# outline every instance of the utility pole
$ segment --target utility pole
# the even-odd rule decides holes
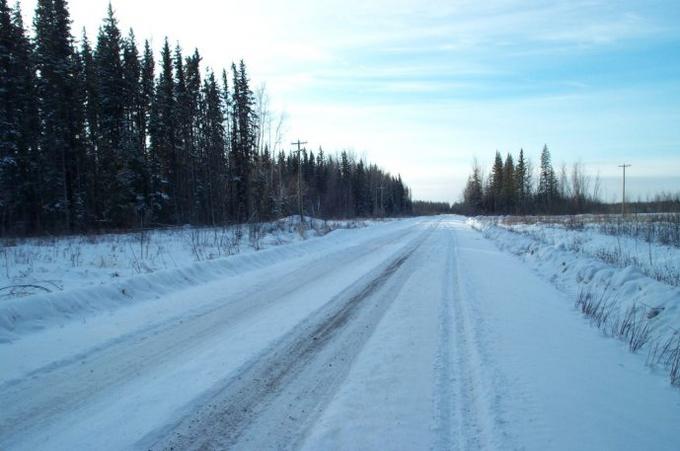
[[[303,220],[303,206],[302,202],[301,181],[302,163],[301,156],[301,152],[306,149],[300,147],[308,142],[301,142],[299,138],[296,142],[290,144],[297,146],[297,150],[293,150],[298,156],[299,165],[298,172],[298,204],[300,219],[300,225],[302,228]]]
[[[383,217],[384,215],[384,206],[383,199],[384,187],[382,184],[376,189],[380,190],[380,213]]]
[[[630,167],[632,165],[628,164],[623,164],[618,166],[619,167],[623,169],[623,180],[622,201],[622,216],[625,216],[625,211],[626,189],[626,168]]]

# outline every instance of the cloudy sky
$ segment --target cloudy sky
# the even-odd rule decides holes
[[[636,198],[661,190],[680,192],[680,1],[629,0],[472,1],[382,0],[302,1],[114,0],[113,5],[122,28],[133,27],[139,40],[150,38],[158,51],[165,35],[188,51],[198,46],[207,65],[219,69],[242,57],[246,60],[254,85],[265,83],[275,111],[286,113],[287,143],[299,137],[330,152],[347,148],[405,178],[417,199],[457,201],[474,158],[487,167],[496,151],[517,153],[522,147],[535,162],[544,143],[551,149],[555,165],[582,161],[593,175],[601,174],[607,201],[619,198],[619,163],[630,163],[630,189]],[[94,40],[109,0],[70,0],[75,35],[84,27]],[[36,0],[23,0],[24,13],[29,21]]]

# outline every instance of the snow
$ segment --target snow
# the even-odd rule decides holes
[[[680,248],[650,243],[644,243],[645,251],[658,266],[652,266],[639,256],[641,244],[633,238],[622,236],[615,237],[597,233],[590,229],[575,231],[543,224],[498,226],[495,218],[477,218],[467,221],[475,228],[482,231],[484,236],[494,241],[498,247],[517,255],[536,272],[568,295],[574,303],[579,293],[591,293],[596,297],[603,297],[611,308],[613,320],[624,317],[630,309],[636,309],[640,322],[649,327],[649,343],[640,350],[649,353],[657,346],[680,337],[680,286],[659,281],[653,275],[656,268],[661,267],[667,274],[680,269]],[[626,257],[613,263],[598,256],[615,254]]]
[[[336,230],[321,237],[189,265],[141,276],[99,287],[83,287],[45,296],[38,295],[0,302],[0,313],[23,302],[22,316],[5,329],[0,355],[0,448],[9,450],[132,449],[282,449],[676,449],[680,439],[680,392],[669,384],[665,374],[645,366],[645,355],[630,353],[621,342],[607,338],[574,308],[575,275],[590,268],[589,284],[609,276],[623,297],[631,293],[625,285],[634,282],[649,292],[673,294],[675,289],[630,268],[618,268],[559,247],[536,242],[529,237],[455,215],[379,223],[364,228]],[[666,330],[672,326],[672,297],[657,318]],[[73,306],[71,311],[45,310],[48,297],[64,299],[51,305]],[[121,285],[134,299],[119,296]]]
[[[100,436],[103,427],[116,431],[116,439],[98,445],[98,449],[116,449],[133,446],[141,431],[147,432],[181,407],[192,401],[292,328],[336,292],[361,276],[401,246],[391,242],[412,229],[413,219],[361,229],[335,231],[318,240],[310,240],[211,263],[223,277],[188,288],[181,282],[178,290],[169,285],[159,299],[129,304],[103,313],[99,309],[79,311],[81,321],[74,321],[66,314],[38,330],[16,326],[13,341],[0,346],[0,404],[8,406],[3,415],[31,414],[42,432],[23,437],[27,443],[13,445],[20,449],[69,449],[86,447]],[[65,397],[69,395],[94,397],[86,407],[62,412],[59,423],[50,427],[51,420],[40,416],[42,398]],[[30,313],[31,304],[41,304],[42,298],[35,296],[22,299]],[[235,356],[214,364],[215,353],[221,356]],[[4,443],[2,438],[8,431],[0,426],[0,448]],[[336,269],[333,265],[347,261],[355,263]],[[35,389],[29,379],[40,381],[41,390]],[[180,360],[187,351],[192,359]],[[25,322],[34,323],[33,317],[25,317]],[[79,424],[77,430],[64,425]],[[118,389],[129,395],[121,398]],[[13,435],[22,430],[15,425]],[[59,300],[70,298],[58,293]]]
[[[413,265],[420,266],[357,359],[347,379],[309,435],[304,449],[656,449],[676,449],[679,442],[680,396],[666,381],[648,371],[638,355],[630,354],[613,340],[606,340],[575,313],[570,300],[511,255],[506,254],[473,232],[460,219],[448,221],[441,227],[452,229],[456,238],[440,233]]]
[[[4,240],[1,250],[4,262],[4,270],[0,280],[3,287],[34,285],[42,289],[16,290],[5,289],[0,292],[0,342],[12,341],[19,335],[53,325],[84,318],[144,300],[152,300],[179,290],[297,256],[310,252],[318,252],[319,247],[306,242],[336,229],[364,227],[376,224],[376,221],[322,221],[305,217],[307,228],[299,232],[299,217],[290,217],[271,224],[260,224],[257,233],[250,227],[204,228],[185,227],[176,229],[114,235],[101,235],[19,240]],[[282,252],[275,248],[281,244],[306,243]],[[254,253],[267,249],[266,255],[254,257]]]
[[[87,287],[98,287],[122,279],[180,268],[192,263],[215,260],[232,255],[250,253],[278,245],[297,242],[324,235],[334,229],[364,227],[376,223],[376,220],[326,221],[305,217],[305,229],[299,234],[299,216],[293,216],[270,223],[239,226],[211,227],[196,227],[188,226],[156,230],[147,230],[131,233],[32,238],[28,239],[8,238],[0,240],[0,287],[35,285],[21,289],[4,288],[0,292],[0,302],[8,299],[49,292],[58,292]]]

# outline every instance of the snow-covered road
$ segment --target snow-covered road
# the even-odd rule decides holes
[[[28,333],[9,343],[0,343],[0,449],[287,449],[680,449],[680,392],[643,365],[644,357],[628,353],[622,343],[605,338],[574,311],[573,302],[510,255],[501,252],[458,217],[408,219],[364,229],[334,232],[313,244],[290,245],[309,250],[237,274],[103,314]]]

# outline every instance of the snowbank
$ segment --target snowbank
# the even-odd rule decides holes
[[[140,237],[139,233],[90,237],[72,237],[57,239],[33,239],[4,246],[4,251],[10,250],[17,256],[31,256],[22,264],[8,265],[2,281],[3,285],[42,284],[35,274],[41,274],[43,279],[52,281],[51,287],[63,290],[49,293],[9,297],[6,291],[0,301],[0,343],[12,341],[22,335],[143,301],[159,299],[164,295],[224,277],[230,277],[287,260],[324,252],[330,244],[341,245],[353,228],[377,225],[379,221],[340,221],[328,222],[305,218],[309,228],[300,233],[296,217],[264,225],[255,230],[251,227],[218,229],[185,227],[178,229],[147,232],[147,237]],[[73,254],[78,255],[79,263],[73,266]],[[326,234],[325,240],[312,239]]]
[[[627,341],[632,352],[643,349],[648,353],[647,363],[653,366],[658,365],[676,372],[670,376],[674,384],[680,384],[680,371],[677,367],[680,361],[680,288],[657,280],[649,275],[650,267],[629,264],[618,267],[607,259],[608,255],[619,253],[635,254],[631,240],[600,235],[589,231],[571,231],[539,224],[526,225],[500,226],[494,218],[470,218],[467,223],[497,244],[499,248],[517,255],[543,277],[574,298],[577,307],[608,335],[616,336]],[[663,247],[665,262],[680,263],[680,249]]]

